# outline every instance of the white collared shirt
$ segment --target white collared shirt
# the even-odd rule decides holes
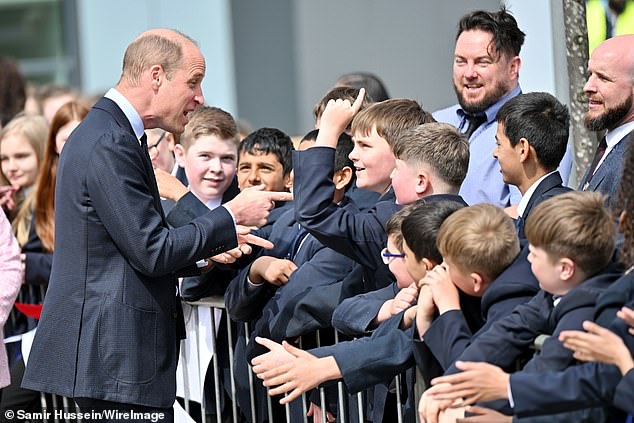
[[[144,134],[144,125],[142,120],[139,114],[126,97],[114,88],[112,88],[103,96],[115,102],[123,112],[127,118],[130,123],[137,138],[140,139]]]
[[[624,138],[631,132],[634,131],[634,121],[631,121],[618,127],[613,130],[607,132],[605,136],[606,140],[607,147],[603,155],[596,166],[595,171],[600,167],[604,160],[613,148]]]
[[[556,172],[556,170],[544,175],[532,184],[522,197],[519,203],[517,208],[518,216],[523,216],[525,210],[531,198],[539,184],[546,178],[550,175]]]

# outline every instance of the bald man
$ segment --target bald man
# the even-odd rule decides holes
[[[634,35],[625,35],[608,39],[598,46],[591,55],[588,66],[589,77],[584,87],[584,91],[588,99],[588,109],[583,120],[588,129],[594,131],[607,131],[599,144],[593,161],[580,181],[579,190],[599,191],[606,195],[608,204],[613,203],[622,172],[622,163],[626,150],[634,137],[634,55]]]
[[[171,421],[176,388],[175,373],[178,356],[178,343],[185,331],[177,289],[177,270],[187,267],[190,271],[197,261],[233,249],[234,254],[249,250],[243,245],[254,240],[237,225],[262,225],[275,201],[289,199],[290,194],[248,190],[222,206],[201,215],[182,227],[169,229],[165,220],[144,133],[144,129],[159,128],[172,133],[182,133],[188,121],[188,114],[204,101],[201,85],[205,72],[205,61],[195,42],[185,35],[172,30],[156,29],[141,34],[125,51],[121,80],[95,106],[69,139],[59,164],[56,197],[56,241],[51,276],[42,314],[22,385],[26,388],[75,398],[82,411],[118,410],[122,420],[130,411],[156,414],[161,421]],[[108,420],[111,416],[94,414],[94,420]],[[190,193],[179,201],[196,201]]]

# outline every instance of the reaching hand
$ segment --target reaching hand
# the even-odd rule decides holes
[[[269,349],[269,352],[256,357],[251,362],[253,371],[256,373],[257,377],[265,381],[279,373],[278,367],[293,360],[295,357],[284,349],[283,345],[266,338],[256,337],[255,341],[261,345]]]
[[[508,399],[508,394],[509,374],[505,373],[502,369],[494,365],[482,362],[463,362],[457,361],[455,366],[463,372],[445,376],[439,377],[432,380],[433,387],[428,390],[429,394],[436,399],[456,401],[462,397],[463,401],[462,405],[469,405],[479,402],[490,401],[498,399]]]
[[[605,328],[590,321],[584,321],[583,326],[587,332],[573,330],[560,332],[559,340],[563,342],[564,346],[574,351],[573,357],[581,361],[595,361],[618,366],[623,375],[634,366],[632,355],[620,336]]]

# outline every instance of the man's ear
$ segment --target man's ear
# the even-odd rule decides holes
[[[346,166],[341,169],[335,172],[333,179],[333,181],[337,190],[346,189],[344,188],[348,185],[352,178],[353,172],[349,166]]]
[[[181,144],[175,144],[173,150],[175,158],[179,166],[184,168],[185,166],[185,156],[186,152],[184,148]]]
[[[565,281],[570,280],[574,275],[576,271],[576,263],[572,259],[565,257],[558,259],[558,267],[560,274],[560,278]]]
[[[158,65],[153,65],[150,69],[150,74],[152,87],[155,91],[156,90],[162,85],[163,79],[165,75],[162,66],[157,64]]]
[[[512,80],[517,80],[519,77],[519,73],[521,66],[521,60],[519,56],[514,56],[510,61],[510,75]]]

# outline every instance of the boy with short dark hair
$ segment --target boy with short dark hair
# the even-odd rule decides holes
[[[237,400],[243,410],[249,410],[248,359],[262,352],[260,345],[253,341],[256,336],[272,337],[270,323],[283,313],[287,330],[300,327],[307,331],[294,336],[308,333],[307,326],[316,329],[321,325],[308,313],[288,315],[286,308],[296,296],[305,294],[307,290],[318,287],[325,288],[338,283],[352,273],[361,278],[360,269],[352,260],[324,246],[296,222],[294,210],[290,208],[271,225],[270,238],[274,245],[272,250],[263,251],[232,280],[225,297],[227,310],[233,321],[251,323],[251,333],[246,344],[241,336],[235,348],[234,371],[236,376]],[[333,182],[335,189],[332,201],[353,213],[359,212],[354,203],[344,199],[345,190],[349,187],[352,175],[351,162],[347,157],[353,146],[352,139],[345,133],[340,136],[335,156]],[[258,422],[264,420],[266,413],[266,393],[260,384],[255,383],[255,390]],[[293,418],[300,418],[296,411],[302,407],[293,406]],[[310,145],[311,135],[299,147]],[[278,341],[288,337],[284,333]]]
[[[535,206],[547,198],[570,191],[572,189],[563,186],[562,178],[557,169],[566,152],[569,128],[569,110],[553,96],[547,93],[534,92],[520,95],[510,100],[501,107],[496,116],[497,122],[496,147],[493,153],[499,164],[504,182],[517,187],[522,196],[517,207],[518,215],[516,225],[520,239],[524,238],[524,223]]]
[[[291,185],[290,178],[292,167],[291,153],[294,149],[291,138],[279,129],[271,128],[260,128],[250,134],[240,142],[238,150],[238,162],[237,171],[238,183],[241,190],[250,186],[264,185],[264,191],[288,191]]]

